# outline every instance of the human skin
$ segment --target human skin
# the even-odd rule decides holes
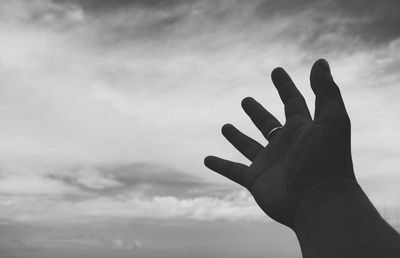
[[[284,105],[286,121],[282,129],[276,130],[268,137],[269,143],[265,147],[241,132],[229,123],[222,127],[222,133],[230,143],[252,162],[250,166],[211,156],[204,158],[205,166],[247,188],[263,211],[276,221],[293,229],[298,238],[304,257],[400,257],[400,235],[382,219],[357,182],[354,172],[351,155],[351,124],[339,89],[332,77],[327,60],[321,59],[314,63],[310,76],[311,87],[316,96],[314,117],[312,118],[303,97],[287,73],[281,68],[274,69],[271,75],[272,80]],[[283,125],[253,98],[248,97],[242,100],[242,108],[266,138],[272,129]]]

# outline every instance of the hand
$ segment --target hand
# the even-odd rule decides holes
[[[314,120],[312,119],[304,99],[287,73],[281,68],[274,69],[271,75],[273,82],[277,89],[285,108],[286,122],[282,129],[276,130],[269,137],[269,143],[265,148],[259,143],[242,133],[232,125],[227,124],[222,127],[222,133],[230,143],[253,163],[249,166],[212,156],[205,157],[205,165],[212,170],[236,182],[248,189],[264,212],[275,220],[292,228],[296,214],[297,205],[306,191],[324,181],[340,178],[355,180],[351,156],[350,139],[350,122],[340,92],[331,75],[329,65],[323,58],[313,64],[310,77],[311,86],[316,96]],[[251,97],[243,99],[242,104],[243,109],[266,138],[271,130],[282,124],[260,104]]]

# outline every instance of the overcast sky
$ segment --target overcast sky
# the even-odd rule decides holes
[[[312,112],[314,99],[308,80],[312,63],[322,56],[329,61],[336,81],[340,87],[352,122],[352,149],[356,176],[374,204],[393,225],[400,224],[400,136],[400,81],[400,2],[396,0],[376,1],[371,0],[339,1],[294,0],[290,1],[256,0],[169,0],[1,0],[0,5],[0,254],[7,258],[47,258],[82,257],[108,258],[113,257],[301,257],[294,233],[283,226],[277,225],[261,212],[247,192],[203,167],[203,158],[209,153],[244,162],[244,158],[228,144],[220,134],[220,127],[228,121],[262,142],[267,144],[240,108],[240,99],[252,95],[284,122],[283,107],[270,79],[270,71],[277,66],[285,67],[304,95]]]

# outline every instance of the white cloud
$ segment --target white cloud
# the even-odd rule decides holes
[[[127,250],[129,251],[136,250],[142,247],[143,245],[144,244],[140,241],[136,239],[132,240],[127,240],[118,238],[114,238],[113,240],[112,238],[112,248],[118,250]]]
[[[240,220],[264,220],[265,216],[249,194],[245,191],[235,192],[224,198],[209,197],[183,198],[179,198],[172,196],[158,196],[147,198],[139,197],[127,194],[114,197],[100,197],[89,199],[77,200],[69,201],[51,198],[41,198],[25,196],[15,197],[11,200],[5,197],[1,197],[0,202],[1,218],[17,222],[48,224],[89,223],[99,221],[111,221],[123,219],[176,219],[176,218],[206,221],[223,220],[233,221]],[[46,213],[42,212],[46,209]]]
[[[101,172],[94,168],[90,168],[86,167],[88,168],[79,169],[77,172],[76,178],[77,178],[76,182],[88,188],[95,189],[104,189],[106,188],[122,186],[122,183],[102,174]]]

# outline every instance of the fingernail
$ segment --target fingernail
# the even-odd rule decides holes
[[[329,63],[324,59],[320,59],[319,62],[320,67],[324,70],[329,73],[331,72],[330,69]]]

